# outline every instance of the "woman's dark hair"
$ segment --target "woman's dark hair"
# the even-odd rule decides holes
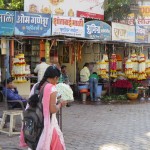
[[[89,63],[85,63],[83,67],[89,67]]]
[[[39,91],[43,85],[47,80],[49,78],[61,77],[60,76],[61,72],[60,71],[57,67],[53,65],[54,66],[49,66],[46,70],[44,74],[43,78],[40,83],[39,82],[37,89],[35,86],[36,90],[36,93],[29,98],[28,102],[31,107],[35,108],[36,107],[38,102],[39,102]]]
[[[97,75],[97,72],[94,72],[92,73]]]
[[[8,84],[13,81],[13,78],[11,77],[7,79],[6,79],[2,82],[3,86],[7,86],[5,85]]]
[[[53,66],[49,66],[46,70],[44,74],[43,78],[39,84],[38,91],[44,83],[45,83],[48,78],[51,78],[60,77],[61,73],[60,71],[56,66],[52,65]]]

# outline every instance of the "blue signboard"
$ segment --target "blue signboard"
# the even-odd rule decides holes
[[[13,11],[0,10],[0,36],[12,36],[14,32],[14,24],[15,16],[15,12]]]
[[[16,11],[15,22],[16,22],[15,27],[15,35],[30,36],[50,36],[51,34],[51,15],[47,14],[34,13],[30,13],[24,12]]]
[[[111,39],[111,26],[106,23],[101,21],[96,21],[96,20],[94,21],[90,21],[85,23],[85,37],[93,39],[97,39],[106,41],[110,41]]]
[[[146,26],[138,26],[137,24],[136,29],[136,42],[141,43],[148,43],[148,33],[149,33],[146,28]]]

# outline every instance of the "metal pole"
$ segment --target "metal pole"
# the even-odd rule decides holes
[[[111,83],[110,72],[110,47],[108,47],[108,54],[109,66],[109,70],[108,74],[109,78],[109,92],[108,93],[110,97],[110,91],[111,85],[110,81]]]
[[[76,76],[77,66],[76,62],[77,64],[76,55],[76,48],[74,46],[74,58],[75,56],[74,61],[75,59],[74,64],[74,82],[76,85]]]
[[[6,91],[6,92],[4,96],[5,107],[6,111],[8,109],[7,96],[7,88]],[[7,82],[7,66],[5,69],[5,82],[4,85],[5,83],[5,88],[6,88]]]

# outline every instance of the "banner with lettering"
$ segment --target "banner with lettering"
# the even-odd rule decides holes
[[[126,25],[124,24],[116,23],[112,22],[112,41],[116,41],[131,42],[131,43],[135,42],[135,26]]]
[[[25,12],[40,13],[47,13],[55,15],[74,17],[80,17],[91,18],[95,19],[104,20],[104,8],[102,7],[103,5],[104,0],[24,0],[24,10]]]
[[[14,24],[15,16],[15,12],[13,11],[0,10],[0,35],[3,36],[12,36],[14,33]]]
[[[51,34],[51,15],[47,14],[34,13],[30,13],[18,11],[16,11],[15,22],[16,22],[15,25],[15,35],[28,36],[50,36]]]
[[[136,42],[141,43],[148,43],[148,31],[146,27],[144,26],[136,26]]]
[[[86,22],[85,25],[85,37],[93,39],[97,39],[101,40],[110,41],[111,39],[111,26],[104,22],[100,21],[88,21],[90,22]]]
[[[71,17],[55,16],[53,16],[52,21],[52,35],[63,35],[77,37],[84,37],[84,20],[83,18]]]
[[[144,26],[150,26],[150,5],[147,4],[147,7],[146,5],[142,6],[139,6],[139,12],[140,12],[136,17],[134,13],[129,14],[126,20],[122,20],[121,22],[126,24],[133,25],[135,24],[141,26],[141,25]]]

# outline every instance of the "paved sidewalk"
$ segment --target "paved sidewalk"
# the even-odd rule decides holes
[[[63,131],[65,139],[67,150],[150,150],[150,103],[137,104],[119,105],[92,105],[78,104],[76,103],[71,106],[63,109]],[[19,136],[8,137],[7,135],[0,133],[0,144],[3,150],[19,150],[18,144]]]

